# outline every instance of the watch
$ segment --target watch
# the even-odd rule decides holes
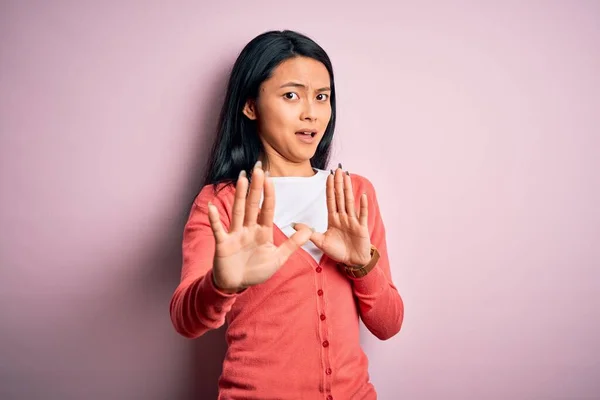
[[[380,254],[375,246],[371,245],[371,252],[370,250],[371,259],[366,265],[362,266],[348,266],[342,263],[338,263],[338,266],[344,269],[345,273],[350,277],[355,278],[359,278],[363,277],[369,273],[375,266],[380,257]]]

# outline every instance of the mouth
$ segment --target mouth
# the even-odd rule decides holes
[[[316,130],[301,130],[303,131],[298,131],[297,130],[296,135],[300,135],[302,137],[309,138],[313,138],[316,136],[317,132]]]
[[[316,140],[315,136],[316,138],[317,131],[315,130],[310,129],[308,130],[303,130],[296,132],[296,136],[299,140],[301,142],[305,144],[309,144],[312,145]]]

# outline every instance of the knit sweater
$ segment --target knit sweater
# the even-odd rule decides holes
[[[318,263],[304,248],[299,248],[271,278],[238,294],[226,294],[213,286],[212,271],[215,243],[208,216],[207,205],[209,201],[217,207],[222,225],[228,229],[232,216],[235,187],[219,185],[217,195],[210,185],[204,187],[194,201],[185,227],[182,246],[183,263],[180,283],[173,294],[170,306],[171,319],[177,332],[188,338],[198,338],[211,329],[217,329],[227,322],[226,336],[228,347],[219,381],[219,399],[325,399],[377,399],[375,389],[369,379],[367,358],[359,343],[359,317],[373,335],[382,340],[390,338],[400,331],[405,307],[391,277],[384,226],[373,186],[365,177],[351,174],[355,199],[365,192],[368,197],[368,223],[371,241],[381,254],[378,263],[365,277],[349,278],[333,259],[324,254]],[[279,246],[288,238],[275,223],[274,228],[274,243]]]

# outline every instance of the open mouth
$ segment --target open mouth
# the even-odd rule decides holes
[[[311,138],[315,136],[316,135],[316,131],[300,131],[296,132],[296,135],[300,135],[306,137],[311,137]]]

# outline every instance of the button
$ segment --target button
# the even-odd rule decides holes
[[[326,319],[326,317],[323,313],[322,315],[321,313],[320,318],[322,321]]]
[[[328,347],[329,345],[329,343],[326,339],[325,342],[324,340],[322,344],[323,346],[324,347]]]
[[[319,289],[317,292],[318,296],[322,296],[323,294],[323,290]]]
[[[325,372],[326,372],[327,375],[331,375],[332,373],[332,372],[331,368],[327,368]]]
[[[322,268],[320,266],[316,268],[316,272],[318,273],[322,272]]]
[[[333,400],[333,396],[332,395],[328,395],[327,398],[327,400]]]

